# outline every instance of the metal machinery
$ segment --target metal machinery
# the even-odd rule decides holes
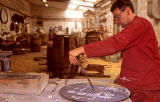
[[[12,51],[0,51],[0,70],[4,72],[8,72],[11,71],[11,59]]]

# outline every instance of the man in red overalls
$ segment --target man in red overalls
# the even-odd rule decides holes
[[[73,50],[69,52],[69,59],[71,63],[77,64],[77,60],[74,58],[77,56],[84,53],[89,57],[93,57],[104,56],[116,53],[120,51],[122,52],[122,57],[123,61],[122,62],[120,76],[118,80],[119,83],[123,86],[127,88],[131,91],[131,100],[134,102],[160,102],[160,58],[158,50],[158,46],[157,41],[154,30],[150,22],[143,18],[139,17],[135,15],[133,5],[130,0],[118,0],[113,3],[113,4],[111,8],[111,12],[113,13],[115,23],[122,26],[124,29],[120,32],[109,38],[102,41],[97,42],[90,44],[84,46]]]

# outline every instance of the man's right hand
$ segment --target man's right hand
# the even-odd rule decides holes
[[[84,54],[85,52],[83,47],[79,47],[79,48],[74,49],[70,51],[69,52],[69,59],[70,63],[74,64],[74,65],[78,64],[77,58],[75,58],[81,54]]]

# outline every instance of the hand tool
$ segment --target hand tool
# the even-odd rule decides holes
[[[73,63],[70,63],[69,68],[67,73],[67,77],[65,81],[65,85],[67,85],[67,84],[69,77],[72,64]]]
[[[89,78],[87,72],[86,74],[85,70],[80,62],[77,57],[76,57],[78,64],[78,66],[79,64],[82,69],[81,70],[82,74],[83,72],[86,77],[92,89],[93,92],[94,90],[94,88],[92,83]]]

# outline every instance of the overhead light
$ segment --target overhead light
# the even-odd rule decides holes
[[[77,9],[83,10],[87,10],[87,8],[83,6],[79,6],[79,8]]]
[[[48,4],[45,4],[46,7],[48,7]]]
[[[82,18],[83,16],[83,12],[81,11],[70,10],[66,10],[65,13],[66,18]]]
[[[47,0],[43,0],[43,2],[47,2]]]
[[[96,2],[98,0],[84,0],[87,2]]]
[[[70,4],[73,4],[85,6],[89,6],[93,7],[95,5],[93,3],[89,2],[76,1],[70,1]]]
[[[73,4],[69,4],[68,7],[70,9],[76,9],[77,7],[77,5]]]

